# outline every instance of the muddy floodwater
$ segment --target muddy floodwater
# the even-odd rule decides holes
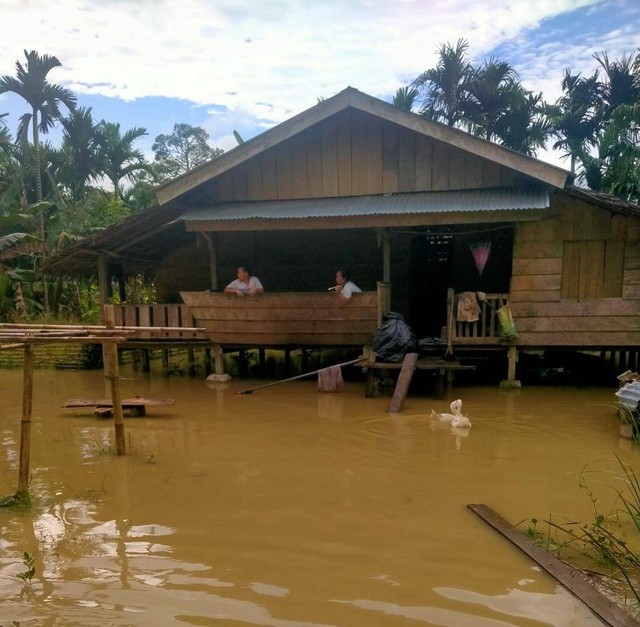
[[[297,381],[241,396],[234,393],[266,381],[243,379],[216,388],[200,379],[124,374],[122,394],[175,399],[175,407],[151,407],[146,417],[125,419],[130,456],[114,456],[112,421],[94,417],[91,409],[69,410],[60,407],[68,398],[102,398],[106,391],[101,372],[35,371],[32,441],[32,509],[27,512],[0,511],[0,625],[196,625],[355,626],[438,625],[465,627],[601,625],[595,616],[464,506],[484,502],[512,523],[553,512],[587,520],[591,506],[578,485],[583,468],[610,466],[616,454],[640,470],[631,442],[619,438],[612,389],[533,388],[504,393],[492,387],[459,387],[444,401],[410,395],[401,414],[387,415],[388,397],[364,398],[364,384],[352,382],[340,393],[318,394],[315,381]],[[16,491],[22,373],[0,371],[0,496]],[[443,412],[458,395],[473,427],[459,432],[429,418],[431,407]],[[16,576],[26,570],[21,558],[25,550],[36,557],[36,573],[29,587]],[[593,473],[594,490],[601,491],[602,505],[613,496],[599,473]]]

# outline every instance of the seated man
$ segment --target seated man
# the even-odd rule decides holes
[[[236,294],[241,297],[248,295],[253,295],[261,293],[264,293],[264,289],[260,281],[256,276],[252,276],[247,266],[239,266],[237,269],[237,278],[226,286],[223,293]]]
[[[349,273],[343,270],[339,269],[336,274],[336,286],[333,288],[336,292],[340,300],[345,301],[349,300],[353,293],[358,293],[363,291],[351,281]]]

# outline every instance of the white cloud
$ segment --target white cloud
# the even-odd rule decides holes
[[[79,93],[100,94],[129,100],[151,95],[187,99],[202,105],[214,103],[275,123],[314,104],[318,95],[331,96],[349,84],[374,95],[388,94],[432,64],[437,44],[464,36],[471,40],[474,54],[481,55],[498,44],[540,24],[543,19],[582,6],[597,5],[602,0],[532,0],[528,2],[460,0],[406,0],[400,3],[383,0],[335,0],[317,4],[300,0],[224,0],[214,3],[204,0],[183,0],[179,2],[77,1],[3,0],[3,21],[13,27],[4,30],[0,46],[0,74],[13,73],[13,59],[21,57],[23,47],[57,55],[64,63],[55,80],[66,83]]]
[[[56,3],[43,0],[1,0],[3,22],[11,25],[0,40],[0,74],[14,74],[14,60],[22,58],[23,48],[56,55],[64,65],[51,76],[80,94],[97,94],[128,100],[149,96],[178,98],[209,107],[209,118],[201,124],[211,133],[212,143],[228,149],[235,146],[234,128],[249,140],[251,129],[267,128],[315,105],[319,96],[330,96],[350,85],[378,97],[387,97],[434,63],[437,45],[464,37],[470,41],[472,58],[480,59],[501,45],[501,57],[515,64],[525,85],[552,100],[559,95],[562,70],[570,65],[576,72],[594,69],[593,50],[607,49],[613,59],[640,46],[640,29],[636,28],[639,14],[633,0],[395,0],[327,0],[321,3],[304,0],[180,0],[62,0]],[[545,20],[581,9],[597,14],[612,10],[628,16],[617,29],[549,32]]]

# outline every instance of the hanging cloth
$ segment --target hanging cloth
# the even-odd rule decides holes
[[[481,312],[477,297],[476,292],[472,291],[468,291],[459,293],[458,298],[456,319],[460,322],[475,322],[479,320]]]

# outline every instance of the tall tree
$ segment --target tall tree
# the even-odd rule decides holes
[[[469,44],[465,39],[459,39],[455,45],[448,44],[442,44],[438,51],[438,59],[436,67],[427,70],[415,79],[412,86],[418,89],[422,100],[421,113],[431,119],[445,123],[450,126],[455,126],[465,120],[465,110],[468,98],[467,89],[467,82],[473,70],[467,55]]]
[[[552,134],[557,139],[552,148],[562,150],[564,158],[570,158],[570,169],[573,174],[576,170],[576,161],[578,154],[586,148],[595,144],[599,123],[598,110],[601,88],[598,79],[598,71],[588,77],[584,77],[579,73],[573,75],[568,67],[564,72],[562,83],[563,94],[555,103],[547,107],[547,116]]]
[[[496,130],[499,118],[503,116],[510,105],[513,85],[517,82],[517,74],[514,68],[507,62],[493,57],[484,61],[481,66],[470,71],[465,86],[468,96],[465,100],[465,112],[470,130],[479,135],[489,140],[495,140]]]
[[[114,188],[114,199],[119,200],[121,196],[120,181],[123,179],[134,180],[137,172],[148,171],[149,167],[141,151],[133,148],[133,142],[147,135],[146,129],[141,127],[135,127],[121,134],[119,123],[106,122],[102,120],[98,126],[97,142],[100,170],[111,182]]]
[[[85,194],[88,183],[98,176],[99,165],[97,152],[98,126],[94,121],[91,114],[91,108],[78,107],[66,117],[60,119],[63,127],[63,135],[61,149],[63,164],[61,169],[59,181],[70,189],[72,196],[75,201]]]
[[[584,149],[578,152],[578,156],[582,166],[579,171],[580,178],[593,190],[610,193],[634,202],[640,202],[640,106],[619,105],[615,110],[605,129],[598,137],[594,154]]]
[[[606,52],[594,53],[594,57],[603,70],[604,76],[600,84],[601,88],[600,115],[603,120],[611,119],[616,108],[622,105],[633,106],[640,104],[640,51],[634,58],[630,55],[623,55],[621,59],[610,61]]]
[[[30,124],[32,131],[32,139],[36,163],[35,173],[36,179],[36,202],[42,201],[42,181],[40,167],[39,132],[47,133],[61,116],[60,105],[64,105],[71,110],[75,109],[76,98],[70,90],[55,84],[50,83],[46,78],[50,71],[57,67],[61,67],[61,63],[55,56],[47,55],[40,55],[34,50],[27,52],[25,49],[26,65],[22,65],[20,61],[16,61],[16,77],[8,76],[0,76],[0,94],[11,92],[17,94],[25,100],[31,108],[31,112],[23,115],[20,119],[18,134],[20,140],[26,141]],[[44,241],[44,224],[41,235]]]
[[[158,166],[157,170],[163,179],[173,178],[189,171],[198,166],[223,154],[223,150],[219,148],[213,148],[208,144],[209,134],[201,127],[196,127],[183,123],[175,123],[171,135],[163,134],[156,136],[152,149],[155,154],[155,161]]]
[[[39,132],[47,133],[60,116],[60,104],[65,105],[69,110],[75,107],[76,99],[71,91],[48,81],[47,76],[51,70],[62,65],[60,61],[53,55],[40,55],[34,50],[25,52],[26,66],[16,60],[16,77],[8,76],[0,76],[0,94],[11,92],[23,98],[31,108],[31,112],[23,115],[20,119],[18,134],[20,140],[26,144],[29,125],[31,125],[35,162],[36,202],[40,203],[43,199],[42,190],[42,175],[40,161],[40,151]],[[43,211],[40,216],[40,238],[43,245],[46,240],[45,217]],[[45,312],[49,310],[47,282],[43,281]]]
[[[551,131],[549,122],[546,117],[546,106],[541,93],[535,94],[523,88],[520,83],[513,83],[507,91],[508,104],[496,121],[495,134],[501,144],[507,147],[530,156],[535,156],[538,149],[544,147]]]

